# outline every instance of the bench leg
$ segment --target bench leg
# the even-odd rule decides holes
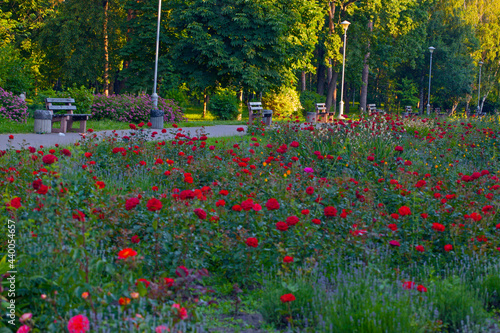
[[[86,129],[86,120],[82,120],[81,122],[80,120],[80,133],[85,133]]]

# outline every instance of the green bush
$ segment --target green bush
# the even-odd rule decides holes
[[[166,99],[174,100],[181,108],[184,108],[189,105],[189,98],[188,93],[189,91],[185,85],[182,86],[176,89],[171,89],[163,91],[160,91],[160,95]]]
[[[315,92],[311,91],[303,91],[300,95],[300,102],[303,108],[303,113],[310,112],[315,112],[315,107],[316,103],[325,103],[326,101],[326,96],[320,95]]]
[[[229,89],[220,89],[211,97],[209,105],[210,112],[218,119],[223,120],[235,120],[239,113],[238,107],[238,103],[235,92]]]
[[[298,115],[298,113],[302,108],[300,101],[299,95],[297,91],[291,88],[282,87],[279,91],[275,92],[266,93],[262,98],[262,104],[265,109],[271,109],[277,115],[285,116]]]
[[[44,90],[39,92],[33,100],[33,104],[29,107],[30,111],[38,109],[45,109],[45,98],[71,98],[75,99],[74,105],[76,105],[77,109],[76,113],[91,113],[91,109],[94,101],[94,95],[92,89],[88,89],[82,86],[78,89],[76,84],[71,87],[63,91],[55,91],[51,89]]]
[[[500,309],[500,277],[496,274],[490,274],[485,277],[480,286],[481,293],[485,296],[486,302],[489,308],[493,308]]]

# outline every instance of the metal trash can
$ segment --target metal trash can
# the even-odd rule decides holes
[[[34,117],[35,121],[34,126],[34,132],[38,134],[49,133],[53,132],[52,131],[52,119],[53,115],[52,111],[48,110],[35,110],[34,113]]]
[[[307,112],[307,115],[306,122],[311,123],[316,123],[317,121],[317,113],[315,112]]]
[[[262,110],[262,113],[263,121],[266,126],[270,126],[272,122],[272,117],[273,111],[271,110]]]
[[[161,110],[151,110],[150,115],[150,121],[152,124],[151,128],[154,129],[163,129],[164,125],[164,112]]]

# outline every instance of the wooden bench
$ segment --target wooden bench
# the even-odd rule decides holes
[[[367,109],[368,107],[369,114],[385,114],[385,111],[381,109],[377,109],[376,104],[368,104]]]
[[[437,116],[447,116],[447,112],[441,111],[441,108],[440,107],[436,107],[435,109],[434,107],[434,111]]]
[[[86,130],[86,124],[87,120],[91,117],[91,114],[74,114],[73,111],[76,110],[76,106],[71,104],[76,101],[72,98],[46,98],[46,109],[52,112],[52,133],[58,133],[75,132],[84,133]],[[73,123],[79,121],[79,128],[73,128]],[[54,128],[54,123],[60,122],[60,128]],[[56,113],[61,111],[65,113]],[[57,103],[56,105],[53,103]]]
[[[326,104],[324,103],[317,103],[315,107],[316,113],[316,122],[328,122],[328,113],[326,110]]]
[[[420,113],[412,111],[412,106],[405,106],[405,110],[404,111],[403,116],[416,116]]]
[[[249,124],[253,123],[254,119],[258,118],[263,119],[266,125],[270,125],[272,120],[272,110],[264,110],[261,102],[248,102],[249,120]]]

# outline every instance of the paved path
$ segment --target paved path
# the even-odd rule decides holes
[[[55,144],[64,145],[74,144],[83,136],[79,133],[66,133],[63,137],[56,133],[50,134],[13,134],[14,138],[9,141],[9,134],[0,134],[0,150],[4,150],[8,149],[10,143],[10,148],[15,149],[26,148],[30,146],[37,148],[41,145],[45,147],[55,146]],[[182,128],[184,134],[191,136],[195,136],[202,131],[209,137],[218,137],[240,135],[244,135],[247,127],[246,125],[215,125],[217,126],[197,127],[188,127]],[[150,140],[163,140],[172,139],[175,135],[178,129],[170,128],[163,135],[160,130],[144,129]],[[130,136],[131,130],[117,130],[119,137]],[[96,133],[100,136],[105,135],[111,135],[113,131],[101,131]],[[160,133],[153,139],[150,134],[155,131]],[[236,128],[244,128],[245,132],[238,132]]]

